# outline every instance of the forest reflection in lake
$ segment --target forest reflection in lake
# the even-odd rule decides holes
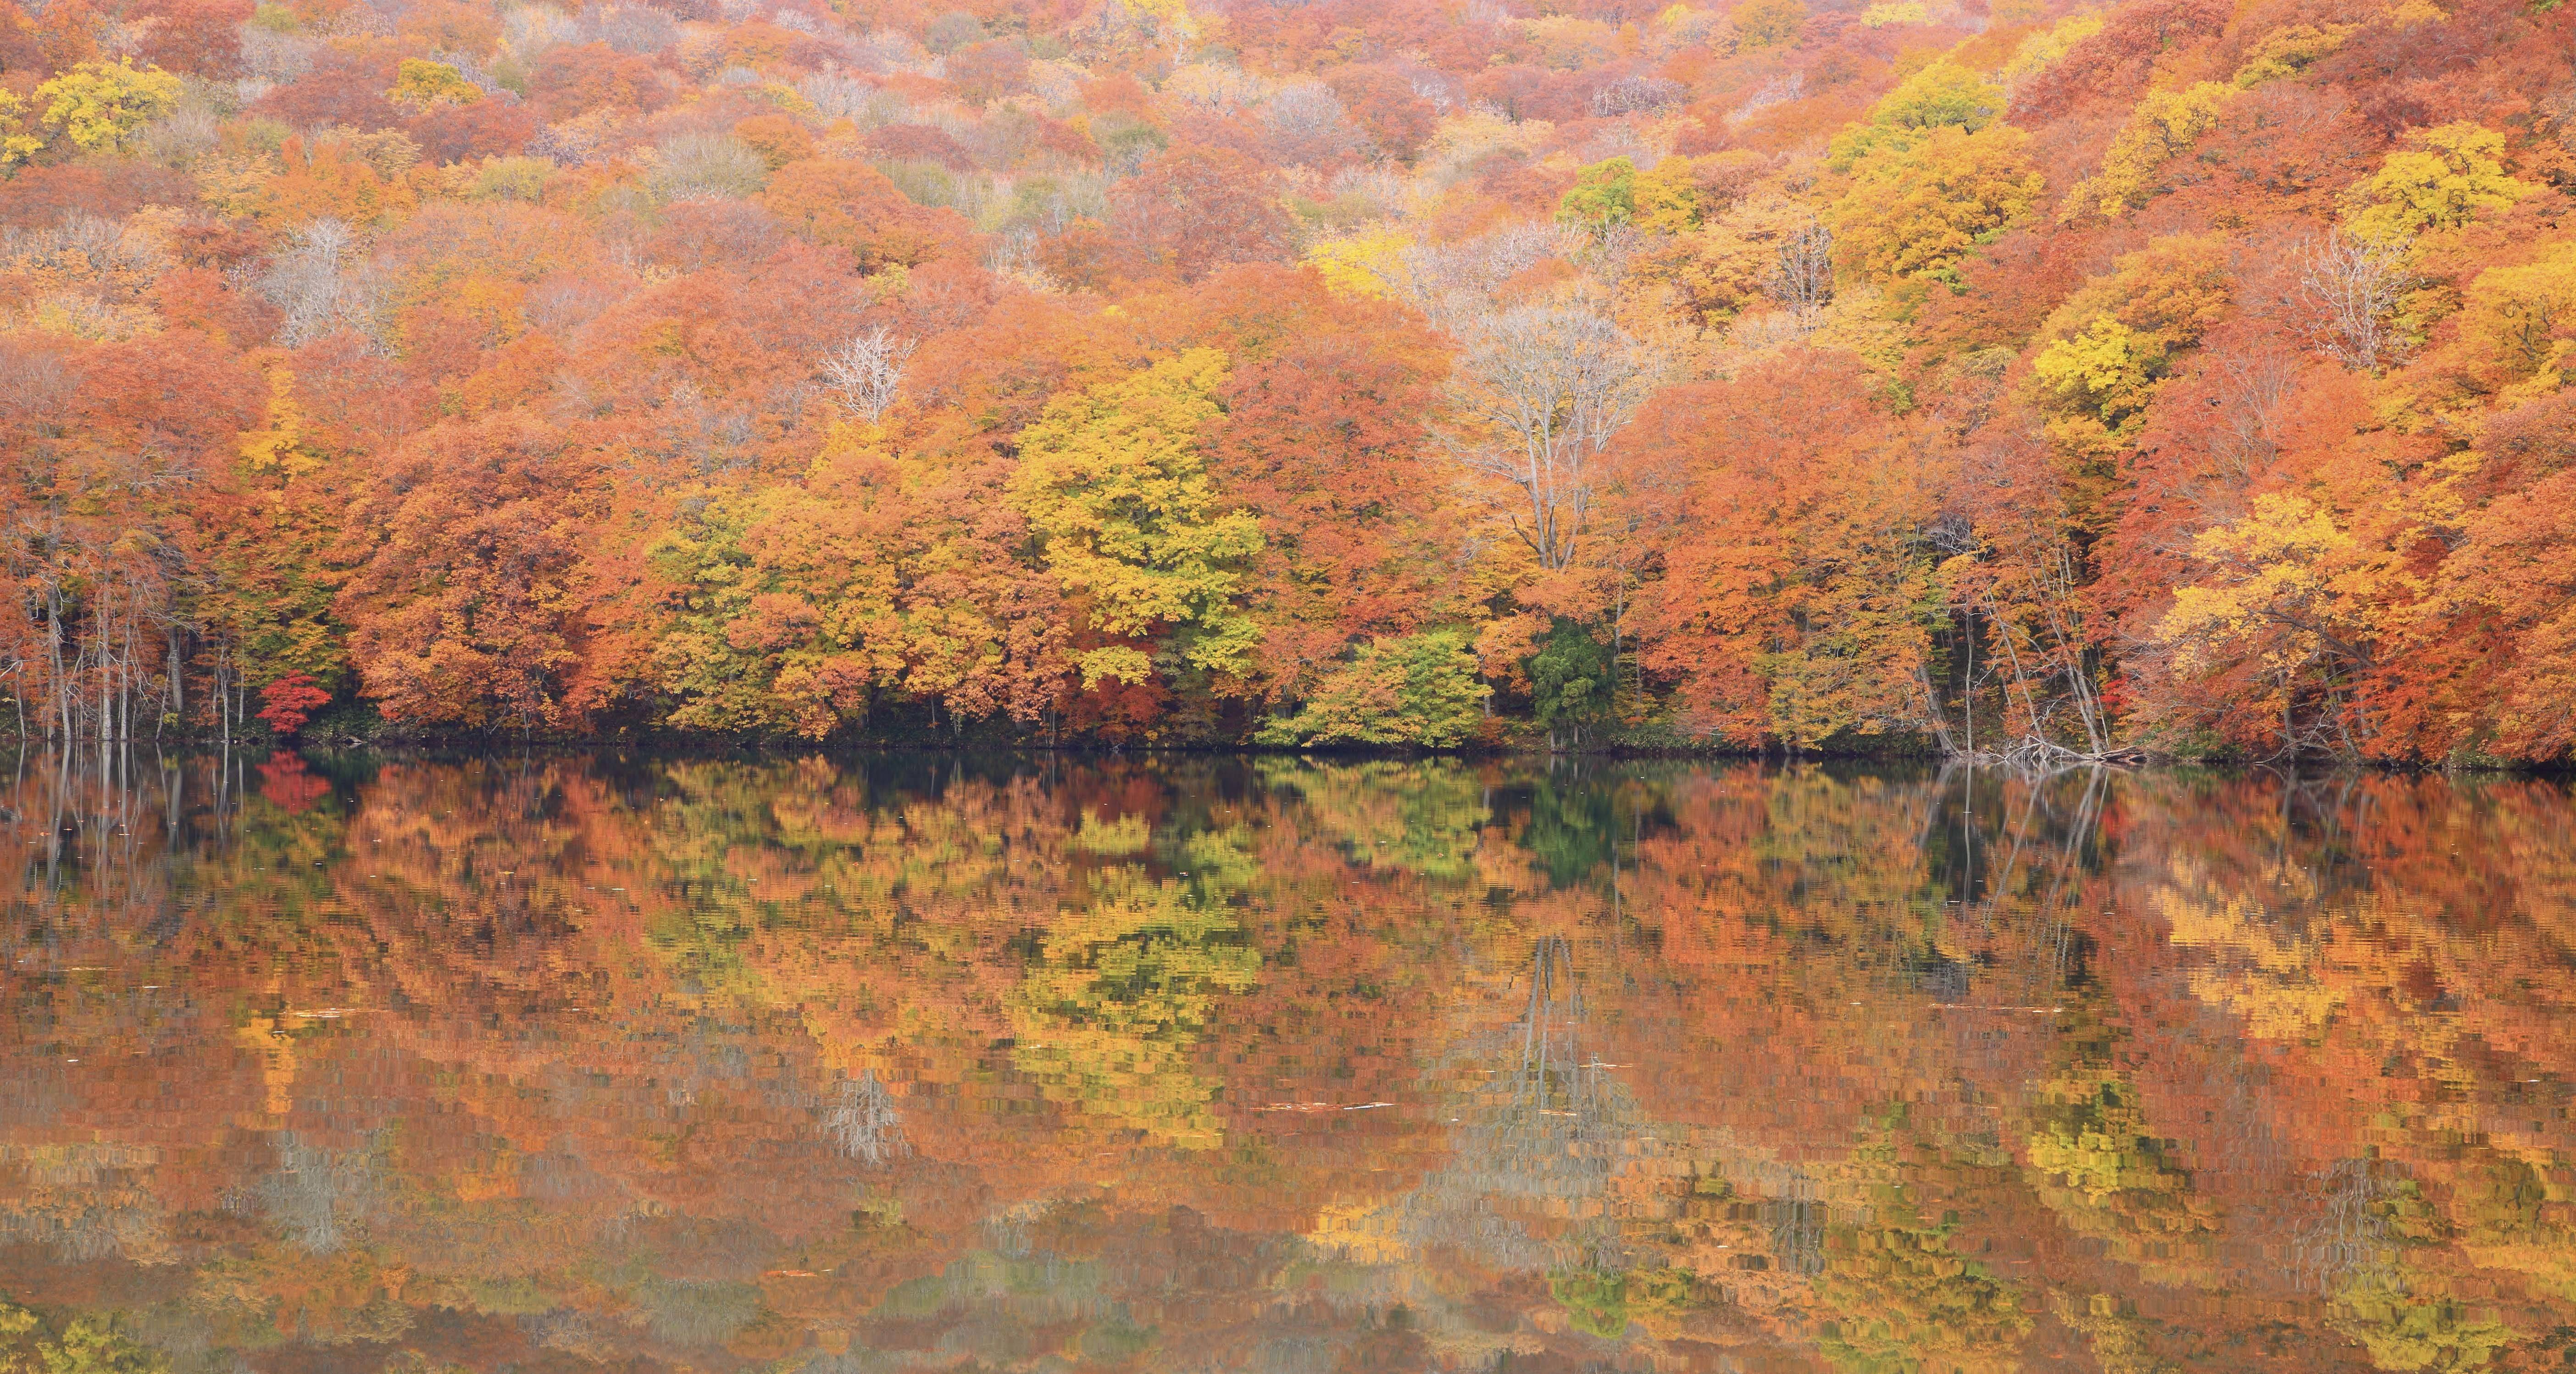
[[[597,755],[370,764],[131,763],[110,777],[29,762],[10,785],[0,1144],[0,1351],[74,1370],[941,1370],[2558,1370],[2576,1361],[2576,803],[2546,780],[2142,774],[2017,778],[1750,766],[899,757],[738,760]]]

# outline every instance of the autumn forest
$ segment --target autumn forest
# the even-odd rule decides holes
[[[2141,755],[2550,765],[2576,736],[2576,11],[2547,0],[1917,0],[1640,4],[1633,0],[975,0],[957,9],[868,0],[638,0],[565,6],[432,0],[0,0],[0,429],[8,456],[0,652],[18,736],[68,741],[449,738],[1890,751],[2059,760]]]

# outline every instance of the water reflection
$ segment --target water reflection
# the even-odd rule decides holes
[[[2395,777],[2003,776],[1735,767],[929,757],[760,761],[602,756],[434,761],[25,761],[6,782],[8,1035],[0,1044],[0,1354],[46,1369],[952,1369],[2467,1370],[2576,1362],[2576,806],[2556,783]]]

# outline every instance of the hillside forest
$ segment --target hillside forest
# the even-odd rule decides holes
[[[1952,755],[2330,757],[2398,763],[2564,764],[2576,727],[2576,9],[2548,0],[1880,0],[1682,0],[962,0],[959,8],[862,0],[0,0],[0,560],[0,717],[25,740],[435,737],[1939,751]]]

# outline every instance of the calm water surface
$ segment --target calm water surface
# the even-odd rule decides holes
[[[2576,802],[2548,781],[2130,775],[2054,779],[1746,767],[893,758],[738,761],[596,756],[305,767],[291,758],[0,773],[10,882],[0,942],[0,1352],[70,1370],[1107,1370],[2312,1371],[2576,1369]]]

